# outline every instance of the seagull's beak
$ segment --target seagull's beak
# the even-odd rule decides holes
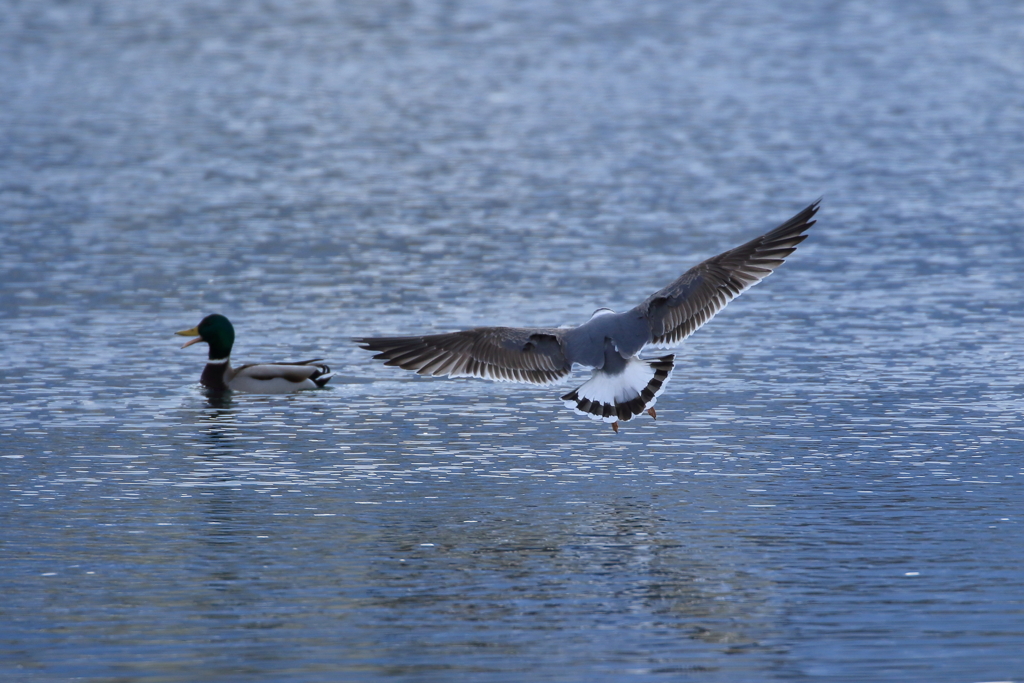
[[[176,335],[191,337],[197,337],[185,343],[181,348],[185,348],[201,341],[203,337],[199,336],[198,327],[196,327],[189,329],[175,332]]]

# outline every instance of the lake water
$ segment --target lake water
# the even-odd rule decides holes
[[[161,2],[155,0],[8,3],[0,14],[0,544],[0,678],[23,681],[1024,681],[1024,19],[1020,2],[755,0],[624,3],[601,1]],[[737,300],[685,344],[657,414],[612,429],[568,412],[557,398],[587,376],[553,387],[420,378],[374,362],[352,337],[449,331],[480,325],[578,325],[597,307],[629,308],[694,264],[773,227],[819,196],[825,197],[812,235],[775,275]],[[206,346],[180,350],[180,331],[214,311],[234,320],[236,362],[324,357],[339,374],[325,391],[210,400],[197,385]]]

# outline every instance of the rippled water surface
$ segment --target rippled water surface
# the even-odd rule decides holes
[[[10,2],[0,17],[0,585],[0,672],[7,681],[967,681],[1024,680],[1024,312],[1024,10],[1018,2],[597,2],[185,2]],[[375,363],[350,338],[504,324],[547,326],[583,322],[597,306],[630,307],[695,263],[776,225],[820,195],[825,201],[812,235],[776,275],[743,296],[686,343],[657,415],[611,429],[568,412],[557,398],[569,388],[419,378]],[[172,334],[216,310],[235,321],[237,362],[324,356],[339,373],[327,389],[290,396],[207,398],[197,384],[206,347],[184,349]]]

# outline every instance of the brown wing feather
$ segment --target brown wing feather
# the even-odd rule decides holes
[[[649,321],[653,346],[666,347],[677,345],[707,322],[734,298],[772,273],[796,248],[807,237],[803,233],[816,222],[812,219],[819,207],[820,198],[788,221],[771,231],[740,246],[713,257],[690,269],[671,284],[652,295],[637,308]]]
[[[385,365],[396,366],[429,376],[471,377],[542,384],[552,383],[568,375],[571,367],[564,354],[561,344],[561,331],[556,329],[534,328],[485,327],[450,333],[423,336],[356,339],[362,348],[376,352],[375,359],[385,360]]]

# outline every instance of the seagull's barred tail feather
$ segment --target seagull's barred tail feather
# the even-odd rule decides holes
[[[571,408],[578,414],[585,415],[592,419],[612,423],[619,421],[627,421],[653,407],[671,376],[674,366],[674,355],[669,355],[653,360],[630,359],[624,372],[613,376],[596,369],[591,379],[573,391],[561,397],[566,407]]]

